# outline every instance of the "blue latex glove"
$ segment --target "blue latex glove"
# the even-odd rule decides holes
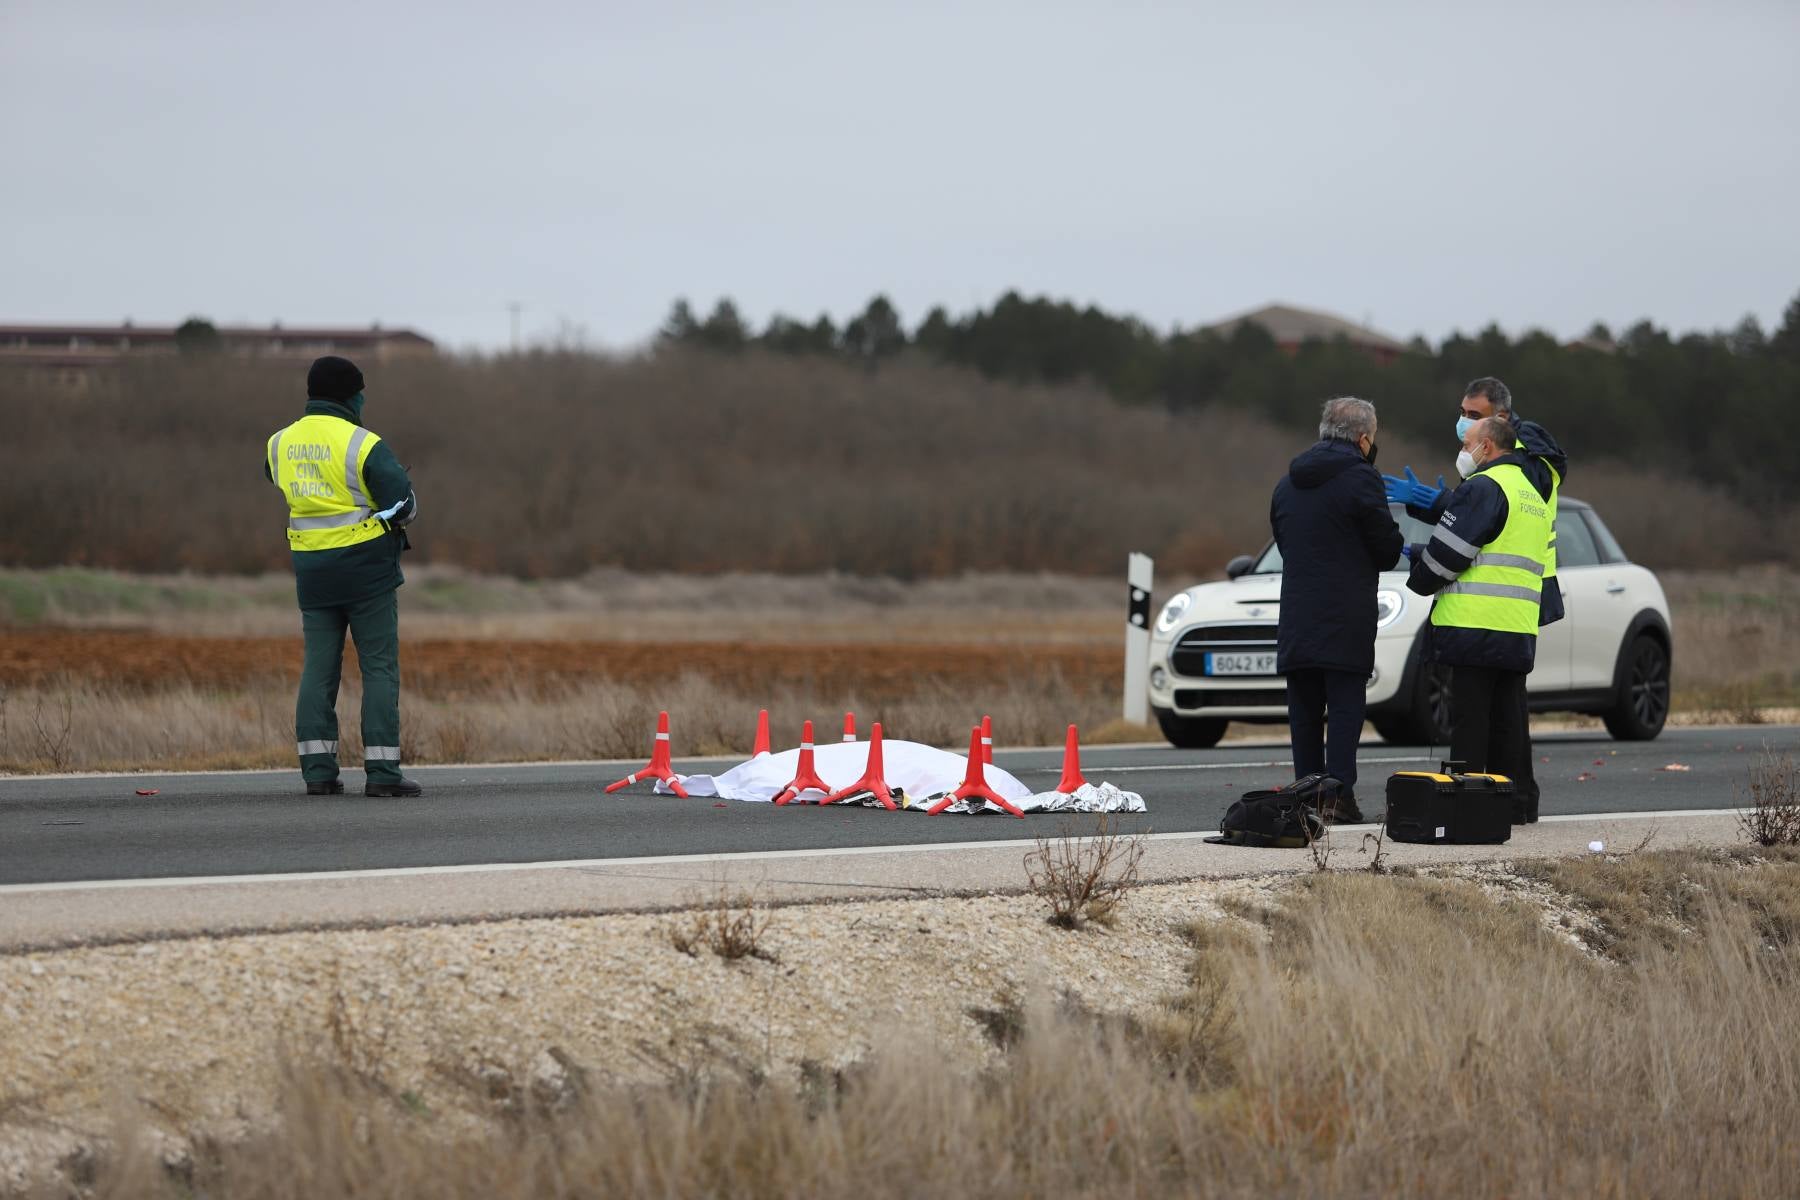
[[[1386,498],[1391,502],[1422,508],[1430,508],[1445,489],[1443,475],[1438,476],[1438,486],[1434,488],[1420,480],[1408,465],[1405,469],[1405,478],[1383,475]]]
[[[1402,557],[1408,560],[1412,560],[1414,556],[1414,549],[1412,545],[1408,544],[1404,544],[1401,551]]]

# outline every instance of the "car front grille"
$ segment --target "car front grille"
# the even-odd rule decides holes
[[[1192,677],[1204,677],[1204,654],[1219,651],[1237,651],[1274,650],[1277,643],[1277,627],[1274,623],[1206,626],[1195,627],[1184,632],[1170,653],[1170,665],[1177,675]]]
[[[1212,708],[1276,707],[1285,709],[1287,702],[1286,687],[1263,688],[1177,689],[1173,695],[1177,709],[1186,710]]]

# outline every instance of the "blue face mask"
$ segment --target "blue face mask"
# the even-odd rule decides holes
[[[1456,424],[1456,435],[1459,443],[1463,441],[1469,429],[1476,422],[1466,416],[1460,416]]]

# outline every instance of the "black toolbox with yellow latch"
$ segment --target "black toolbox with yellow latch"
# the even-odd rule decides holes
[[[1390,775],[1387,784],[1386,836],[1398,842],[1437,844],[1497,844],[1509,841],[1515,800],[1514,783],[1506,776],[1462,772],[1460,762],[1443,762],[1438,772],[1404,771]]]

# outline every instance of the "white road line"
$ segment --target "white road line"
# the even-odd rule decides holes
[[[970,850],[1016,850],[1036,847],[1037,838],[982,841],[647,856],[600,859],[557,860],[521,863],[496,863],[216,876],[170,877],[0,885],[0,895],[92,890],[330,881],[546,870],[591,870],[658,865],[711,863]],[[1723,808],[1552,815],[1541,818],[1544,823],[1593,822],[1732,815],[1735,809]],[[1146,841],[1178,841],[1217,836],[1217,830],[1145,834]],[[1343,832],[1374,831],[1379,825],[1338,825]]]
[[[1086,764],[1095,775],[1130,772],[1218,770],[1246,768],[1268,768],[1294,765],[1292,759],[1212,763],[1157,764],[1151,765],[1119,766]],[[1378,757],[1358,756],[1357,763],[1405,763],[1439,761],[1428,756],[1406,756]],[[1018,768],[1023,771],[1058,772],[1060,767]]]

